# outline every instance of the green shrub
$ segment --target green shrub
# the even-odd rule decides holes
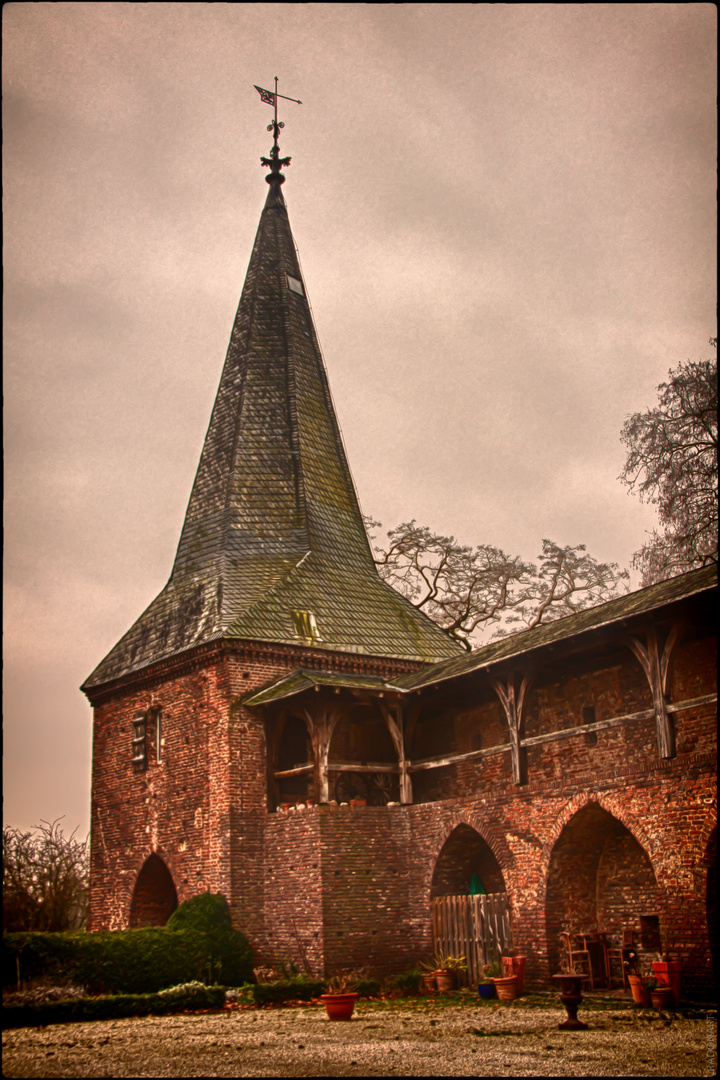
[[[367,998],[376,996],[380,993],[381,985],[380,980],[373,978],[365,978],[358,981],[356,989],[360,997]]]
[[[223,897],[203,894],[187,901],[176,910],[167,927],[152,927],[112,932],[27,933],[3,935],[2,966],[3,985],[16,984],[18,968],[22,982],[39,978],[70,980],[87,988],[90,993],[151,993],[166,987],[197,980],[238,986],[252,979],[252,952],[245,935],[232,929],[227,903]]]
[[[392,981],[397,989],[404,994],[415,994],[419,992],[420,980],[423,973],[418,969],[414,967],[407,971],[394,976]]]
[[[178,1012],[187,1009],[222,1008],[225,998],[225,991],[219,987],[210,987],[197,983],[189,983],[155,994],[129,994],[44,1002],[40,1004],[29,1004],[5,1006],[3,1010],[4,1028],[24,1027],[66,1022],[98,1020]]]
[[[302,1000],[307,1001],[320,996],[323,992],[323,983],[319,980],[314,980],[302,974],[288,980],[262,983],[257,983],[253,988],[253,998],[256,1005],[279,1003],[288,1000]]]

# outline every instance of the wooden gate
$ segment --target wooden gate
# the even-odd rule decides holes
[[[465,956],[468,967],[467,973],[460,973],[460,982],[477,983],[482,975],[483,966],[500,957],[505,950],[512,947],[509,903],[506,892],[483,895],[439,896],[432,901],[433,939],[435,951],[454,956]]]

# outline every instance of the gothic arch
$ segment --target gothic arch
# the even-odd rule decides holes
[[[443,845],[434,864],[430,892],[431,897],[453,895],[467,895],[474,891],[489,893],[506,892],[505,880],[500,865],[491,848],[478,831],[468,824],[460,824],[450,834]]]
[[[178,905],[177,891],[170,871],[165,861],[153,851],[144,861],[137,875],[131,899],[129,923],[130,928],[165,925]]]
[[[512,858],[503,839],[499,840],[494,830],[488,829],[484,823],[477,821],[473,815],[463,812],[453,816],[440,830],[436,842],[434,856],[429,859],[423,885],[427,898],[443,894],[438,891],[445,877],[442,862],[444,852],[453,858],[453,846],[448,851],[448,845],[456,833],[460,844],[464,838],[470,842],[469,862],[475,854],[479,860],[477,871],[484,869],[487,880],[486,891],[506,891],[505,872],[511,865]],[[461,874],[468,878],[459,894],[468,891],[469,882],[474,870],[465,871],[461,856],[455,876],[452,871],[447,875],[448,889],[457,876],[457,885],[461,884]],[[472,841],[473,833],[478,841]],[[438,877],[438,865],[441,871]]]
[[[613,944],[619,944],[624,931],[634,930],[638,952],[642,951],[642,939],[649,925],[648,915],[658,928],[660,913],[665,911],[664,890],[659,888],[650,852],[637,836],[637,831],[626,824],[627,813],[617,813],[612,801],[584,796],[573,798],[558,818],[551,841],[543,854],[540,887],[544,894],[543,901],[548,958],[551,968],[558,968],[562,955],[561,933],[569,932],[573,934],[601,932],[607,935]]]

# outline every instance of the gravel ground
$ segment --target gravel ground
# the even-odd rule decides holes
[[[590,1030],[578,1032],[559,1031],[557,1025],[564,1015],[559,1008],[486,1005],[439,1008],[420,1004],[389,1007],[362,1001],[350,1022],[330,1022],[319,1005],[78,1023],[3,1032],[3,1074],[8,1077],[101,1077],[514,1076],[709,1076],[715,1074],[715,1059],[708,1061],[708,1044],[715,1048],[715,1016],[689,1018],[674,1014],[640,1013],[624,1008],[579,1012]]]

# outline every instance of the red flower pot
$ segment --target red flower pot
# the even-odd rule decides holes
[[[492,981],[495,987],[498,999],[502,1001],[507,1001],[514,1000],[517,996],[517,978],[514,974],[508,977],[494,978]]]
[[[658,985],[650,993],[653,1008],[659,1011],[669,1008],[672,1004],[673,990],[669,985]]]
[[[522,996],[524,989],[524,978],[526,962],[526,956],[518,956],[514,957],[502,957],[503,968],[507,976],[514,975],[517,977],[517,996]]]
[[[358,993],[349,993],[347,994],[331,994],[321,995],[321,999],[325,1006],[327,1014],[330,1020],[348,1021],[351,1019]]]
[[[435,971],[434,974],[438,991],[441,992],[454,989],[456,982],[455,972],[452,970],[441,969]]]
[[[680,988],[682,965],[680,961],[659,961],[652,964],[653,972],[659,983],[663,983],[669,985],[672,989],[672,1003],[676,1008],[680,1003]]]
[[[639,1005],[646,1007],[650,1007],[651,1003],[650,993],[643,985],[641,977],[636,975],[630,974],[628,979],[634,1002]]]

